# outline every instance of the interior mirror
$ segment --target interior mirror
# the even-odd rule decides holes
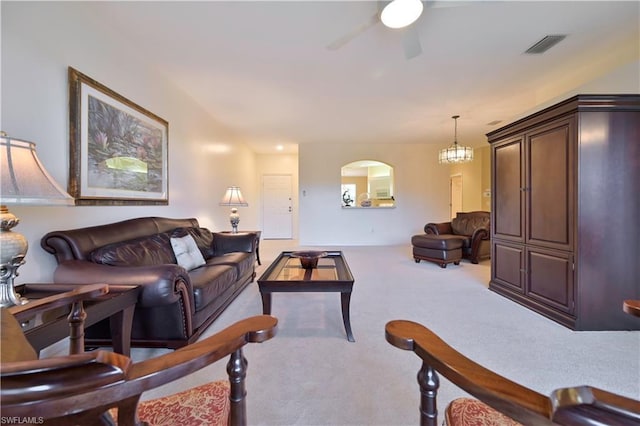
[[[343,207],[348,208],[389,208],[395,206],[394,189],[393,183],[394,171],[392,166],[382,162],[371,160],[361,160],[344,165],[341,169],[341,202]]]

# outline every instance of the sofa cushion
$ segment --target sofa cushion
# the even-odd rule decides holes
[[[219,296],[235,283],[236,279],[236,271],[234,267],[230,265],[207,265],[190,271],[189,274],[193,290],[195,306],[195,312],[199,311],[215,300]]]
[[[189,234],[182,237],[174,237],[170,238],[171,244],[178,264],[189,271],[205,264],[205,260],[196,243],[193,237]]]
[[[215,255],[213,244],[213,234],[208,229],[200,227],[185,227],[183,228],[177,228],[171,232],[171,237],[182,237],[188,234],[192,236],[204,259],[207,259]]]
[[[114,266],[130,267],[131,266],[146,266],[166,264],[176,264],[176,259],[170,241],[169,235],[165,233],[161,233],[130,240],[109,244],[99,248],[91,252],[91,260],[96,263]]]
[[[207,265],[228,265],[234,267],[236,274],[237,274],[236,279],[238,279],[253,271],[254,267],[255,258],[252,253],[234,252],[213,257],[207,260]]]

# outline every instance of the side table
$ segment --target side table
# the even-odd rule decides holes
[[[118,353],[129,356],[130,352],[131,330],[134,311],[138,296],[139,286],[110,285],[108,293],[91,300],[84,301],[84,308],[86,315],[84,326],[86,328],[104,319],[109,318],[113,345],[113,350]],[[58,315],[53,315],[49,318],[44,318],[32,325],[28,324],[24,329],[24,333],[27,339],[37,352],[50,345],[69,336],[69,324],[65,313]],[[79,285],[65,284],[41,283],[35,284],[30,283],[16,286],[16,292],[29,300],[35,300],[74,289]]]

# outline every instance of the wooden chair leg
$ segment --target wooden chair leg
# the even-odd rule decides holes
[[[246,411],[246,394],[245,381],[248,362],[243,355],[242,349],[239,349],[232,354],[227,365],[227,372],[229,376],[230,388],[230,419],[229,424],[233,426],[244,426],[247,424]]]
[[[425,363],[423,363],[417,377],[420,388],[421,397],[420,410],[420,422],[421,426],[437,426],[437,418],[438,414],[437,409],[437,391],[439,387],[439,378],[435,370],[430,366]]]
[[[69,353],[70,355],[83,353],[85,351],[84,342],[84,325],[87,315],[84,309],[82,299],[73,303],[71,310],[67,318],[68,320],[70,332],[70,340]]]

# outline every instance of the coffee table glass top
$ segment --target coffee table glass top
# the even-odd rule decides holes
[[[284,251],[273,263],[264,274],[260,277],[259,281],[329,281],[354,280],[349,270],[340,251],[328,251],[327,256],[319,259],[317,267],[312,269],[305,269],[301,266],[300,259],[291,257],[291,251]]]

